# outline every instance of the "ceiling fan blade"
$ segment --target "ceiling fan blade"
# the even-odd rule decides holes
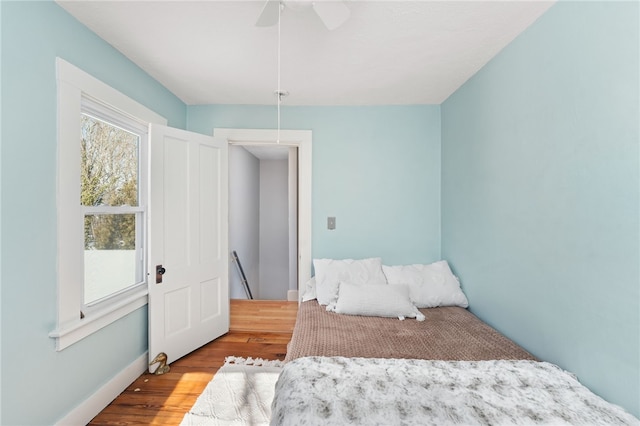
[[[280,11],[280,0],[266,0],[265,4],[261,13],[255,25],[260,27],[277,25]]]
[[[350,17],[350,9],[341,1],[326,1],[318,0],[313,2],[313,8],[327,28],[331,30],[335,29],[342,25]]]

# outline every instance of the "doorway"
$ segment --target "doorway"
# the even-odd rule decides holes
[[[233,255],[229,278],[230,298],[235,299],[253,298],[267,300],[296,300],[297,282],[297,147],[242,145],[230,145],[229,150],[229,248]]]
[[[238,265],[231,254],[236,251],[251,293],[255,299],[299,300],[298,291],[311,276],[311,131],[281,130],[278,144],[276,130],[214,129],[214,137],[226,139],[229,144],[229,246],[230,253],[229,276],[230,298],[249,298]]]

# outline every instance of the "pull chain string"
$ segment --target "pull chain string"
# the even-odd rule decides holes
[[[278,7],[278,51],[277,74],[277,135],[277,139],[276,143],[280,145],[280,115],[281,93],[281,30],[281,24],[282,4],[283,3],[279,2]]]

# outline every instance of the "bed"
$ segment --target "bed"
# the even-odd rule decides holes
[[[425,317],[425,321],[408,320],[401,321],[393,318],[347,315],[329,312],[314,299],[300,303],[292,338],[289,343],[285,362],[308,356],[341,356],[346,357],[456,360],[535,359],[531,354],[480,320],[466,309],[459,307],[443,307],[420,309]]]
[[[436,272],[422,265],[408,274],[382,267],[379,259],[368,259],[368,264],[329,260],[327,264],[338,262],[337,271],[326,271],[321,263],[314,262],[318,282],[307,288],[306,297],[300,306],[282,372],[276,384],[271,421],[271,425],[440,425],[453,424],[640,425],[639,421],[621,408],[607,402],[579,383],[576,377],[554,365],[539,360],[465,309],[467,302],[457,280],[446,263],[438,265]],[[446,285],[433,287],[433,282]]]

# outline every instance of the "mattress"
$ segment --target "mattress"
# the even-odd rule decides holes
[[[345,315],[329,312],[314,299],[300,304],[292,337],[287,350],[286,361],[308,356],[423,359],[432,360],[460,360],[469,361],[492,360],[536,360],[533,356],[515,343],[482,321],[466,309],[458,307],[440,307],[419,310],[425,315],[425,321],[417,321],[413,319],[399,320],[395,318],[370,317]]]

